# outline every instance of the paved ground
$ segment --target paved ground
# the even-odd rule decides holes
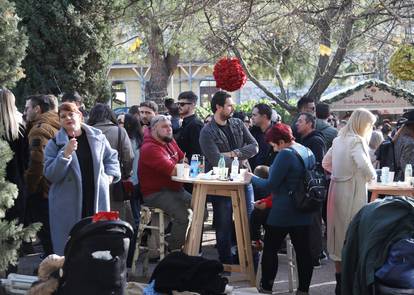
[[[334,274],[334,264],[330,261],[324,261],[322,267],[314,270],[311,286],[310,294],[315,295],[319,295],[334,294],[335,281]],[[275,294],[291,294],[288,290],[288,270],[286,256],[284,255],[279,255],[279,269],[273,290]],[[203,237],[203,257],[211,259],[217,259],[217,252],[214,247],[215,241],[215,237],[214,232],[211,228],[211,219],[205,224],[205,231]],[[234,272],[229,278],[230,284],[235,288],[234,293],[239,295],[248,294],[258,294],[256,288],[249,287],[248,282],[244,280],[243,276]],[[41,259],[38,253],[21,258],[18,269],[18,273],[22,274],[33,275]],[[135,274],[130,273],[129,278],[132,281],[136,281],[146,283],[148,278],[142,277],[142,259],[139,259],[138,268]],[[151,274],[156,264],[150,264],[149,274]],[[39,246],[34,248],[39,250]]]

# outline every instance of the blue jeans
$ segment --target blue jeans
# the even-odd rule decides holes
[[[214,223],[216,232],[217,250],[219,255],[219,259],[221,263],[228,264],[233,264],[233,259],[231,251],[231,248],[235,241],[233,220],[232,215],[232,209],[231,198],[227,197],[217,196],[210,196],[213,208],[214,219]],[[254,197],[253,188],[251,184],[245,185],[246,206],[249,220],[254,207]]]
[[[133,196],[130,201],[131,208],[135,224],[136,228],[140,227],[139,226],[140,220],[140,215],[141,205],[142,195],[141,193],[139,184],[138,184],[134,186],[134,192]]]

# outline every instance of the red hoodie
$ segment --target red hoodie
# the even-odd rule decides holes
[[[141,190],[144,197],[160,191],[164,188],[175,191],[179,191],[183,187],[183,183],[176,182],[171,180],[171,174],[176,164],[184,157],[184,153],[180,149],[174,139],[170,143],[164,144],[154,139],[150,134],[149,130],[145,130],[144,135],[144,140],[140,150],[140,155],[138,167],[138,174]]]

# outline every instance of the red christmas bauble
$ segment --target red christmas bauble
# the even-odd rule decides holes
[[[246,75],[240,63],[239,59],[234,57],[232,58],[228,57],[224,57],[217,62],[214,67],[213,75],[216,82],[216,87],[231,92],[240,89],[246,83],[247,79]]]

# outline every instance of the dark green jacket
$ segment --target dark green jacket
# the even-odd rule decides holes
[[[363,207],[353,219],[348,229],[345,242],[342,253],[342,294],[351,295],[369,294],[369,288],[374,282],[374,272],[383,265],[387,257],[389,248],[392,244],[406,235],[414,233],[414,199],[403,197],[388,197],[381,200],[379,199]]]

